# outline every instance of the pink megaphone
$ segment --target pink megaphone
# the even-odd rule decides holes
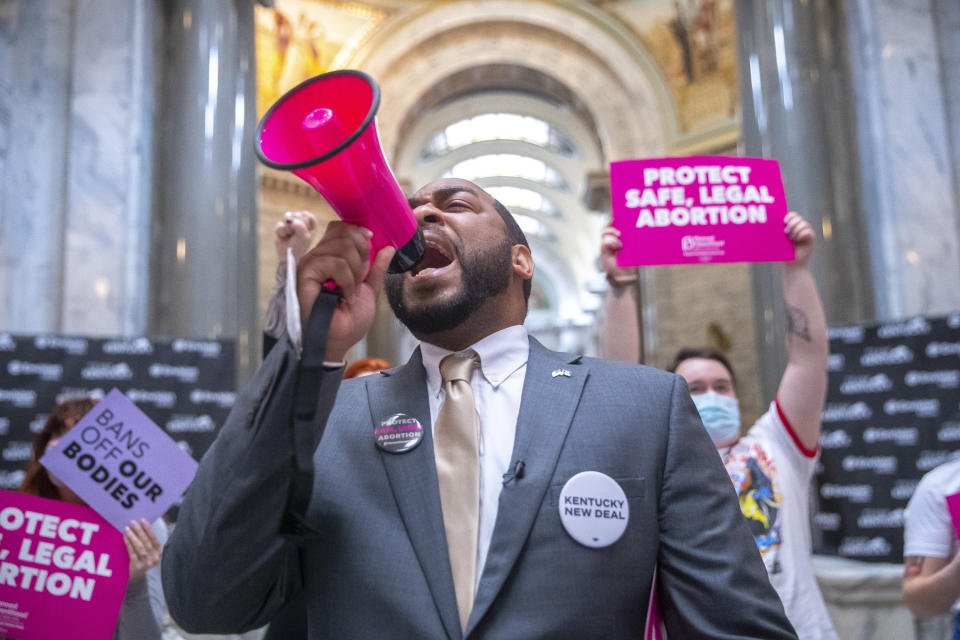
[[[320,193],[343,221],[373,230],[370,260],[385,246],[394,246],[397,251],[389,267],[391,274],[406,271],[420,261],[424,250],[424,240],[414,215],[383,155],[375,125],[375,117],[380,101],[380,88],[368,74],[354,70],[338,70],[308,79],[282,96],[267,112],[258,125],[256,152],[259,159],[269,167],[293,172]]]

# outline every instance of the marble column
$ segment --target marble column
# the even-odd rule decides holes
[[[780,162],[789,206],[808,219],[818,234],[818,248],[811,264],[823,300],[828,322],[835,324],[859,322],[873,316],[873,303],[860,207],[852,107],[849,95],[844,24],[840,5],[829,0],[772,0],[761,2],[738,0],[736,5],[745,155],[772,158]],[[765,397],[772,398],[785,365],[785,321],[778,265],[762,264],[753,266],[754,293],[757,309],[759,371]]]
[[[149,173],[152,160],[152,2],[146,0],[7,0],[0,2],[0,300],[0,327],[9,331],[97,334],[142,334],[145,329],[147,231],[149,219]]]
[[[0,301],[0,328],[12,331],[54,331],[60,328],[66,180],[65,155],[68,145],[70,56],[74,14],[72,3],[62,2],[21,0],[0,3]]]
[[[160,110],[157,129],[156,202],[153,229],[151,332],[161,335],[237,339],[241,380],[259,358],[256,310],[256,212],[253,134],[256,126],[255,97],[253,0],[174,0],[163,5],[164,30]]]
[[[857,0],[848,3],[848,24],[854,93],[856,98],[859,146],[864,200],[878,319],[890,319],[919,314],[941,314],[960,308],[960,205],[957,194],[957,129],[960,125],[960,109],[957,105],[959,91],[956,68],[960,38],[960,10],[955,0]]]

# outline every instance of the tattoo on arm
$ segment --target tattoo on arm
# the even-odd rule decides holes
[[[809,321],[807,315],[798,307],[787,305],[787,333],[788,337],[794,335],[807,342],[812,342],[809,327]]]
[[[925,558],[921,556],[905,556],[904,578],[912,578],[921,575]]]

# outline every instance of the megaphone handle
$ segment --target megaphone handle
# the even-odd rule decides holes
[[[337,296],[338,300],[343,298],[343,294],[342,290],[333,279],[328,279],[322,284],[322,289],[326,292]],[[369,253],[371,264],[378,249],[381,248],[374,244],[372,236],[368,242]],[[363,274],[363,278],[365,279],[369,271],[369,263]]]
[[[342,290],[333,279],[327,279],[322,286],[323,292],[331,295],[335,295],[338,300],[343,298],[343,294]]]

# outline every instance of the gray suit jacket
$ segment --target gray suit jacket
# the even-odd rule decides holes
[[[242,394],[212,448],[206,454],[181,510],[162,563],[166,596],[172,616],[189,632],[234,632],[265,624],[288,597],[302,589],[306,599],[311,639],[328,638],[641,638],[654,567],[658,565],[661,608],[671,640],[694,638],[795,638],[738,507],[734,491],[681,378],[655,369],[557,354],[532,340],[512,460],[525,462],[522,476],[504,480],[493,537],[465,635],[460,630],[438,494],[425,376],[418,350],[407,364],[380,375],[340,382],[340,369],[326,373],[317,390],[318,424],[327,423],[315,453],[313,492],[300,535],[279,534],[294,472],[294,451],[290,412],[297,363],[285,339],[271,354]],[[570,477],[590,469],[615,478],[627,495],[630,515],[625,534],[611,546],[594,549],[577,544],[564,530],[558,512],[559,491]],[[406,454],[387,454],[374,445],[374,425],[398,411],[418,418],[424,426],[424,442]],[[572,375],[551,376],[560,367]]]

